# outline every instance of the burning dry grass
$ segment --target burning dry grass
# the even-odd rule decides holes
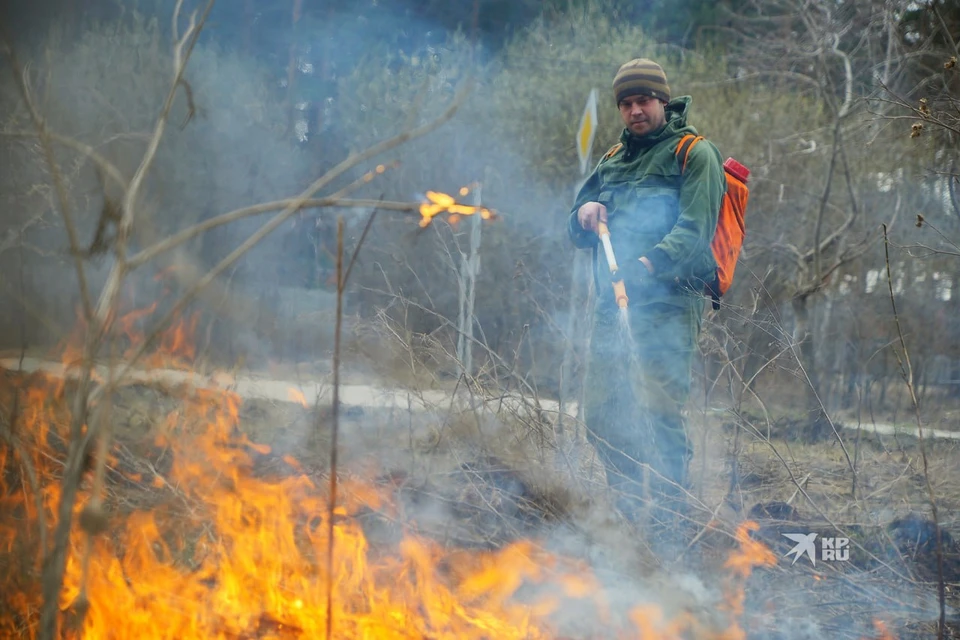
[[[126,431],[112,451],[110,494],[104,514],[89,514],[83,498],[76,508],[81,523],[103,518],[86,570],[82,530],[74,531],[61,606],[68,620],[65,637],[248,638],[322,637],[326,626],[325,586],[331,577],[325,564],[327,496],[321,477],[287,454],[264,467],[272,448],[252,442],[240,428],[240,399],[229,393],[180,389],[177,395],[149,403],[156,411]],[[397,478],[377,477],[368,466],[362,477],[344,473],[336,516],[332,573],[335,637],[562,638],[551,618],[572,605],[582,611],[580,637],[648,637],[677,637],[681,629],[697,629],[694,617],[669,617],[651,601],[618,613],[605,604],[601,583],[582,562],[546,552],[532,539],[519,539],[496,550],[452,549],[408,529],[402,501],[390,494]],[[57,497],[55,481],[69,416],[63,404],[71,391],[59,379],[5,376],[4,424],[11,425],[41,479],[43,508],[49,528]],[[10,637],[31,637],[39,595],[35,584],[39,517],[17,460],[4,448],[2,540],[8,581],[1,632]],[[741,552],[730,557],[733,581],[743,581],[752,566],[773,562],[763,547],[751,542],[744,531]],[[372,545],[365,531],[363,515],[373,513],[395,524],[400,534],[391,544]],[[737,637],[742,604],[739,582],[731,592],[727,630],[698,629],[697,637]]]
[[[591,562],[581,548],[559,552],[546,536],[551,522],[563,524],[578,510],[604,511],[595,468],[564,458],[564,449],[549,442],[550,423],[535,413],[513,412],[511,430],[477,412],[425,414],[425,423],[403,427],[371,416],[347,414],[332,541],[328,535],[328,430],[323,410],[286,403],[245,402],[231,391],[141,383],[122,387],[109,398],[114,430],[103,509],[90,509],[91,473],[85,475],[60,604],[65,638],[324,638],[331,592],[333,638],[688,638],[726,640],[774,636],[784,611],[747,607],[747,581],[756,567],[772,601],[784,572],[768,545],[757,540],[758,525],[742,522],[710,577],[718,596],[672,601],[664,581],[628,564],[621,538],[613,548],[615,572]],[[0,636],[33,638],[40,603],[39,572],[43,546],[54,526],[74,386],[65,379],[5,372],[0,382],[0,472],[0,568],[4,577],[0,607]],[[189,366],[189,341],[171,336],[160,342],[182,354],[162,353],[154,362]],[[88,554],[85,547],[87,531],[98,533]],[[878,611],[860,610],[861,622],[878,616]],[[333,565],[326,561],[333,543]]]
[[[504,536],[501,544],[482,549],[445,544],[417,528],[416,499],[427,495],[423,487],[411,494],[407,478],[382,471],[376,456],[361,456],[339,474],[338,502],[331,515],[318,438],[310,455],[296,455],[253,440],[244,428],[242,399],[229,391],[139,384],[105,396],[110,412],[92,413],[113,421],[115,437],[107,463],[109,474],[103,507],[91,500],[91,473],[87,473],[74,512],[79,525],[72,533],[61,600],[63,638],[291,638],[324,636],[330,615],[334,638],[446,638],[678,637],[681,632],[705,638],[740,638],[744,582],[751,567],[773,563],[771,555],[741,531],[740,549],[730,557],[731,583],[726,601],[719,603],[720,622],[708,627],[697,616],[662,609],[656,599],[638,598],[625,607],[613,607],[600,579],[583,560],[549,552],[533,537]],[[58,511],[60,469],[67,450],[72,384],[69,379],[5,373],[1,384],[5,445],[0,451],[0,546],[5,579],[0,632],[8,637],[34,637],[40,600],[38,568]],[[460,510],[485,504],[502,512],[510,500],[517,515],[522,515],[523,480],[506,470],[461,463],[458,472],[474,490],[474,500],[462,493],[452,501]],[[165,352],[162,361],[183,363],[191,356]],[[167,347],[190,344],[176,337]],[[332,566],[325,558],[333,544]],[[499,485],[497,494],[482,489]],[[442,515],[458,516],[456,507]]]

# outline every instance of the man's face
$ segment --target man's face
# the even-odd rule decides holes
[[[620,113],[626,127],[635,134],[643,136],[656,130],[665,123],[664,103],[658,99],[643,95],[625,97],[619,104]]]

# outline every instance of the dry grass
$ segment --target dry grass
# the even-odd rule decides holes
[[[661,559],[652,557],[641,532],[633,531],[616,519],[600,468],[578,425],[567,419],[562,426],[533,402],[521,407],[458,409],[440,405],[427,412],[343,410],[340,461],[344,472],[390,488],[403,508],[402,522],[374,512],[364,517],[363,526],[373,544],[392,545],[403,530],[415,531],[451,546],[494,548],[519,538],[537,537],[566,551],[596,560],[596,548],[605,548],[619,570],[654,577]],[[931,607],[920,604],[929,588],[928,553],[916,546],[911,554],[889,526],[911,514],[925,515],[926,500],[914,449],[909,443],[863,436],[856,448],[851,431],[848,446],[857,451],[857,494],[853,495],[850,469],[835,443],[800,444],[755,433],[742,437],[739,457],[740,485],[729,493],[732,439],[731,420],[692,411],[689,419],[697,453],[692,465],[698,539],[685,554],[693,569],[713,581],[732,543],[729,535],[740,520],[761,515],[756,505],[787,504],[794,508],[792,529],[827,531],[834,525],[850,532],[863,550],[854,552],[850,564],[813,568],[787,560],[757,576],[756,588],[780,608],[768,613],[772,627],[787,619],[810,617],[840,638],[853,637],[851,628],[881,613],[892,615],[901,638],[920,637]],[[187,516],[193,507],[185,494],[162,480],[171,453],[152,441],[165,415],[176,408],[182,390],[142,385],[125,387],[115,399],[116,443],[108,478],[108,506],[118,518],[135,510],[153,509],[169,520]],[[247,401],[242,404],[240,426],[253,440],[270,446],[270,453],[257,456],[251,473],[274,476],[292,472],[282,458],[289,453],[302,460],[306,474],[325,476],[329,436],[324,410],[277,402]],[[953,462],[956,444],[946,443],[930,452],[930,474],[944,513],[954,514],[960,506],[960,471]],[[773,518],[760,517],[770,544],[782,555]],[[12,398],[8,384],[0,386],[0,404],[8,421]],[[568,531],[564,547],[555,534]],[[944,528],[955,530],[956,523],[948,519]],[[842,597],[845,602],[822,605]]]
[[[699,413],[693,420],[699,450],[692,466],[705,504],[727,503],[733,512],[761,523],[758,535],[782,557],[794,544],[780,534],[818,532],[820,536],[842,536],[851,538],[850,561],[841,563],[819,563],[813,568],[805,558],[791,566],[792,557],[782,560],[779,569],[759,577],[770,607],[785,618],[814,611],[813,618],[836,630],[849,631],[851,620],[874,616],[885,618],[899,638],[923,638],[936,636],[937,561],[929,501],[916,438],[859,434],[854,430],[841,430],[847,449],[855,456],[856,486],[849,465],[835,438],[829,441],[799,442],[789,430],[744,429],[738,455],[732,455],[733,431],[745,422],[728,417]],[[928,448],[929,475],[939,504],[944,535],[948,617],[947,637],[957,637],[959,600],[955,594],[960,586],[960,548],[950,534],[959,531],[955,514],[960,506],[960,469],[956,464],[960,442],[937,441]],[[731,491],[730,475],[735,457],[740,481]]]

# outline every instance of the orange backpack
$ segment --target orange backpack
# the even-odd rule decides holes
[[[727,186],[726,192],[721,202],[716,232],[711,247],[718,267],[714,281],[706,285],[706,289],[711,295],[714,309],[719,309],[720,298],[728,291],[732,283],[736,266],[745,236],[745,217],[749,193],[747,182],[751,171],[732,158],[727,158],[723,165]],[[688,154],[694,145],[705,138],[691,134],[683,136],[677,146],[676,153],[681,160],[681,174],[685,166]]]

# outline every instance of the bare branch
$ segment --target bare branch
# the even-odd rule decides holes
[[[950,45],[953,54],[957,54],[960,53],[960,49],[956,41],[950,31],[950,29],[947,25],[939,8],[939,4],[935,2],[931,2],[929,7],[937,18],[942,28],[941,32]]]
[[[285,208],[218,263],[179,299],[157,323],[154,330],[148,334],[135,352],[127,361],[116,378],[123,379],[152,345],[155,340],[174,317],[207,286],[221,274],[301,208],[316,192],[356,165],[384,153],[409,141],[426,135],[452,118],[469,93],[472,82],[469,78],[445,111],[435,119],[415,129],[403,132],[392,138],[377,144],[360,153],[351,155],[326,174],[318,179],[296,198],[289,200]],[[98,389],[91,394],[91,403],[97,397]],[[341,192],[335,194],[330,198],[340,198]]]
[[[908,390],[914,411],[923,470],[923,476],[931,508],[931,515],[936,533],[936,553],[938,576],[938,591],[939,613],[937,639],[941,640],[945,639],[946,625],[945,618],[946,614],[944,564],[944,551],[942,531],[938,514],[938,505],[929,475],[926,445],[918,400],[915,391],[913,370],[895,300],[889,253],[889,245],[887,224],[882,225],[883,231],[885,264],[890,300],[901,351],[897,358],[901,369],[901,373]]]
[[[291,198],[249,206],[205,220],[166,238],[130,257],[127,262],[130,268],[134,269],[211,229],[246,218],[281,209],[294,205],[299,205],[294,211],[312,208],[347,207],[377,207],[387,210],[405,212],[416,212],[419,208],[419,203],[412,203],[359,199],[348,199],[331,196],[327,198],[300,200]]]
[[[821,233],[823,221],[833,182],[836,162],[840,146],[840,119],[838,115],[835,120],[832,151],[830,161],[826,171],[826,182],[820,200],[820,204],[815,226],[814,245],[811,251],[814,268],[814,277],[817,281],[821,280],[821,257],[822,253],[821,242]]]
[[[52,140],[75,150],[89,158],[125,192],[128,186],[127,181],[117,167],[103,156],[92,146],[69,137],[48,130],[47,134]],[[6,132],[0,131],[0,136],[19,137],[37,137],[40,133],[28,132]],[[142,134],[120,134],[110,139],[133,138],[143,138]]]
[[[32,227],[40,223],[43,219],[43,212],[34,215],[17,228],[9,228],[6,232],[0,239],[0,255],[17,245],[24,233]]]
[[[67,233],[73,260],[78,279],[84,316],[89,322],[92,318],[93,304],[82,260],[80,256],[78,234],[68,199],[66,189],[60,169],[56,162],[46,121],[39,112],[31,97],[26,74],[16,55],[12,41],[5,29],[0,32],[7,45],[7,52],[13,77],[39,137],[57,196],[61,213]]]
[[[152,165],[168,122],[169,114],[182,80],[186,65],[204,24],[216,0],[209,0],[199,22],[195,24],[195,17],[191,17],[191,24],[183,38],[174,43],[174,77],[144,156],[125,193],[120,220],[117,226],[117,235],[114,247],[117,261],[109,275],[98,305],[98,314],[102,319],[106,319],[115,303],[121,283],[127,272],[126,255],[126,243],[132,229],[141,186]],[[178,21],[182,0],[178,0],[173,19],[175,24]]]
[[[58,635],[60,602],[69,538],[74,516],[73,511],[88,445],[98,434],[100,421],[94,420],[83,432],[96,392],[91,392],[92,360],[103,339],[110,334],[112,322],[115,318],[120,289],[128,269],[126,263],[126,241],[132,227],[139,189],[152,163],[164,131],[166,122],[187,61],[203,24],[213,5],[210,0],[199,24],[194,28],[193,24],[183,40],[175,43],[175,63],[174,79],[149,144],[139,167],[126,191],[114,249],[117,260],[110,272],[94,313],[84,279],[83,283],[84,309],[89,324],[84,343],[81,374],[72,409],[69,447],[62,479],[57,523],[54,533],[53,544],[44,561],[42,584],[43,603],[41,607],[38,637],[42,640],[54,640]],[[52,150],[43,122],[30,100],[24,84],[21,89],[38,129],[51,162]],[[64,214],[71,236],[71,249],[80,273],[82,268],[72,220]],[[59,183],[58,192],[66,207],[66,193]],[[11,44],[10,55],[15,64]]]
[[[140,165],[131,180],[123,206],[123,215],[118,232],[118,245],[123,243],[128,235],[133,223],[137,198],[144,178],[151,168],[165,130],[171,110],[190,56],[205,22],[216,0],[209,0],[201,17],[199,24],[195,24],[195,16],[191,16],[191,24],[183,38],[175,42],[174,51],[174,78],[159,116],[152,136]],[[173,19],[175,35],[177,33],[176,26],[183,0],[178,0]]]
[[[839,39],[836,40],[831,51],[832,54],[840,58],[844,69],[844,89],[843,100],[837,114],[837,118],[840,119],[848,115],[853,102],[853,74],[851,62],[849,56],[838,48]]]
[[[343,311],[343,294],[346,282],[344,270],[343,251],[344,222],[342,217],[337,218],[337,243],[336,266],[337,287],[333,366],[333,381],[331,413],[331,437],[329,467],[329,487],[327,532],[328,538],[327,555],[326,608],[326,640],[332,639],[333,621],[334,555],[334,527],[337,492],[339,417],[341,338]]]

